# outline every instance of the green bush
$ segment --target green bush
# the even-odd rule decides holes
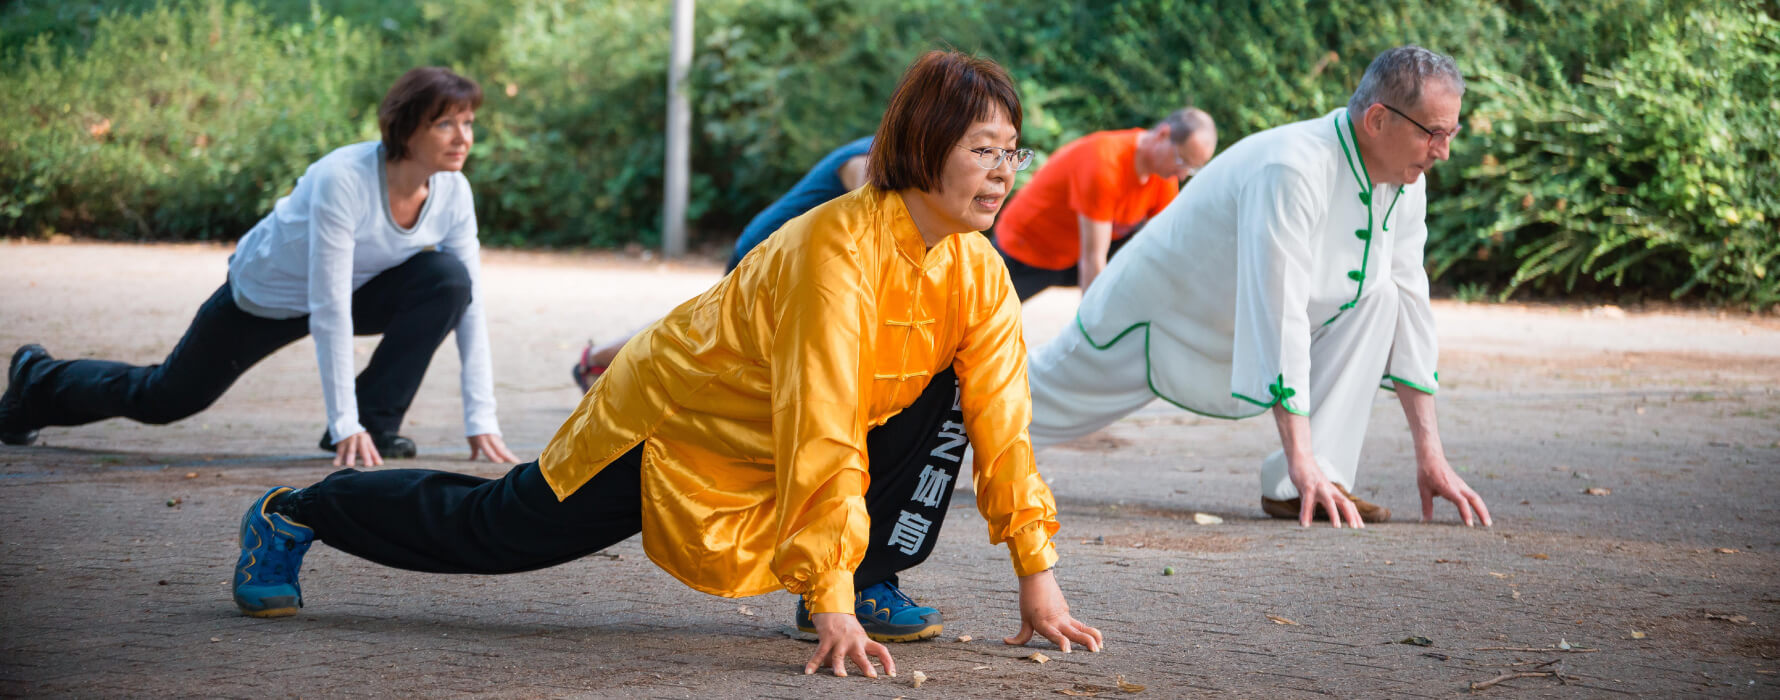
[[[262,217],[315,157],[333,147],[375,136],[374,99],[362,75],[388,73],[378,43],[367,39],[363,30],[334,17],[278,26],[248,7],[217,4],[185,9],[153,8],[140,14],[111,16],[99,21],[92,42],[76,50],[41,37],[6,56],[12,70],[0,84],[0,154],[0,216],[9,231],[68,230],[97,236],[154,239],[204,239],[237,237]]]
[[[1460,181],[1430,207],[1440,235],[1429,252],[1436,272],[1502,283],[1502,298],[1527,285],[1548,293],[1573,291],[1580,284],[1682,295],[1703,288],[1710,298],[1765,308],[1780,300],[1780,286],[1768,273],[1780,251],[1780,198],[1774,152],[1780,144],[1780,91],[1771,80],[1780,64],[1780,27],[1752,3],[1693,9],[1658,7],[1631,16],[1601,17],[1604,42],[1625,48],[1623,53],[1582,63],[1532,44],[1525,74],[1486,66],[1476,71],[1465,152],[1459,160]]]
[[[695,116],[691,210],[697,235],[723,242],[831,147],[871,131],[902,67],[925,49],[948,46],[992,56],[1007,66],[1022,90],[1028,145],[1047,151],[1089,131],[1143,125],[1184,104],[1197,104],[1218,118],[1223,143],[1341,106],[1372,55],[1409,41],[1452,53],[1469,76],[1466,123],[1450,162],[1430,173],[1430,268],[1442,285],[1468,292],[1687,297],[1762,307],[1780,302],[1780,285],[1768,272],[1780,250],[1774,152],[1780,149],[1780,94],[1770,77],[1780,56],[1772,1],[1611,0],[1593,6],[1552,0],[1415,0],[1387,5],[1301,0],[1224,3],[1172,0],[958,3],[935,0],[702,0],[698,5],[692,96]],[[495,245],[610,246],[659,240],[669,4],[653,0],[430,0],[393,4],[363,0],[316,0],[311,3],[123,0],[107,3],[19,0],[1,11],[0,56],[10,66],[0,90],[0,228],[14,235],[56,230],[113,238],[230,238],[247,229],[315,158],[342,144],[375,137],[374,104],[395,76],[412,65],[449,65],[481,81],[488,93],[470,166],[486,241]]]

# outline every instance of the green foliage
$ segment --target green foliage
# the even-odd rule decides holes
[[[1592,5],[1552,0],[1411,0],[1388,4],[1299,0],[1217,3],[1200,0],[1084,0],[959,3],[936,0],[700,0],[696,25],[692,216],[703,235],[724,241],[830,148],[873,130],[901,68],[922,51],[948,46],[995,57],[1016,77],[1025,107],[1025,143],[1044,152],[1091,131],[1144,125],[1187,103],[1206,108],[1218,120],[1222,143],[1342,106],[1372,55],[1411,42],[1451,52],[1468,75],[1466,125],[1449,162],[1430,173],[1430,270],[1467,296],[1516,292],[1683,296],[1762,307],[1780,302],[1780,283],[1769,273],[1780,253],[1780,197],[1772,153],[1780,149],[1780,92],[1772,79],[1780,54],[1771,0],[1610,0]],[[374,107],[391,80],[413,65],[448,65],[481,81],[487,93],[470,166],[486,242],[497,245],[602,246],[655,242],[659,235],[669,4],[655,0],[313,0],[309,3],[210,0],[16,1],[0,9],[0,101],[0,229],[17,235],[59,230],[121,238],[230,238],[249,228],[314,160],[335,147],[375,137]]]
[[[699,115],[694,171],[709,176],[707,223],[735,230],[833,148],[874,131],[902,70],[922,52],[944,46],[983,54],[989,29],[983,8],[933,0],[861,3],[850,0],[757,0],[734,2],[699,2],[699,40],[694,68],[695,113]]]
[[[1596,56],[1586,62],[1529,42],[1524,71],[1487,67],[1474,70],[1469,126],[1463,155],[1454,156],[1461,182],[1431,204],[1431,228],[1444,234],[1430,246],[1435,272],[1504,281],[1503,298],[1526,286],[1550,293],[1602,285],[1681,296],[1702,288],[1710,298],[1765,308],[1780,300],[1780,283],[1768,274],[1780,252],[1780,205],[1773,154],[1780,142],[1780,91],[1771,79],[1780,64],[1780,27],[1753,3],[1698,6],[1649,3],[1578,15],[1554,31],[1587,30],[1622,53]],[[1574,12],[1571,4],[1552,18]]]
[[[1491,296],[1487,285],[1475,282],[1466,282],[1457,286],[1452,295],[1453,300],[1464,303],[1474,303],[1488,301]]]
[[[278,26],[247,7],[216,4],[185,10],[154,8],[137,15],[113,15],[99,20],[92,42],[77,51],[41,37],[7,56],[11,71],[0,87],[0,167],[0,217],[11,230],[71,229],[96,235],[153,238],[233,238],[252,226],[319,152],[375,134],[374,117],[365,107],[376,99],[358,76],[385,72],[376,43],[365,40],[364,31],[337,18]]]

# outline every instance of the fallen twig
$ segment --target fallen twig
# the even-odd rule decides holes
[[[1509,651],[1532,652],[1583,653],[1593,653],[1601,650],[1597,648],[1585,648],[1573,647],[1569,649],[1565,649],[1553,647],[1536,648],[1524,647],[1480,647],[1473,650],[1478,651]]]
[[[1509,672],[1488,681],[1479,682],[1475,682],[1470,685],[1471,690],[1481,690],[1489,688],[1505,681],[1524,678],[1550,677],[1558,674],[1554,672]]]

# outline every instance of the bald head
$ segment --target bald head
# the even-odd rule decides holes
[[[1180,177],[1193,175],[1210,160],[1216,149],[1217,138],[1215,125],[1210,115],[1196,108],[1185,108],[1171,113],[1151,128],[1139,135],[1137,167],[1140,174],[1159,174],[1165,177]]]
[[[1168,127],[1170,141],[1177,146],[1183,144],[1197,132],[1208,132],[1215,144],[1215,124],[1211,116],[1202,110],[1189,107],[1171,113],[1155,126],[1157,130],[1164,126]]]

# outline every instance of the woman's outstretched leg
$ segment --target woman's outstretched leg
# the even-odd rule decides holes
[[[432,470],[339,471],[302,490],[278,486],[255,502],[244,516],[234,590],[237,605],[248,615],[270,617],[294,614],[302,604],[298,577],[301,560],[311,542],[320,541],[348,553],[387,566],[426,572],[498,574],[532,570],[568,562],[617,543],[641,531],[640,447],[614,461],[566,500],[558,501],[535,462],[519,465],[498,480]]]
[[[118,416],[150,424],[167,424],[206,409],[255,363],[308,333],[306,319],[268,319],[246,313],[235,304],[230,283],[224,283],[200,308],[183,338],[161,364],[142,366],[91,359],[55,360],[43,351],[15,361],[7,397],[17,403],[1,428],[8,433],[30,432],[42,427],[79,425]]]

